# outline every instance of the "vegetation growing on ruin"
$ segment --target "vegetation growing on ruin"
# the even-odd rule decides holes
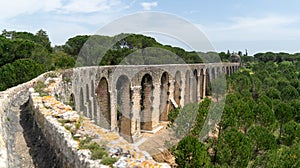
[[[46,86],[43,82],[39,81],[38,81],[36,85],[34,86],[35,92],[39,93],[41,97],[42,96],[46,96],[49,94],[45,91],[44,90]]]
[[[81,140],[79,145],[79,149],[89,149],[91,152],[91,158],[94,160],[101,159],[101,163],[105,165],[110,165],[110,166],[118,160],[117,158],[113,158],[109,157],[107,152],[106,152],[105,148],[101,146],[97,143],[92,141],[93,139],[93,138],[88,136],[84,138],[86,139]]]

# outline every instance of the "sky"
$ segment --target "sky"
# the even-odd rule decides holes
[[[216,51],[220,52],[230,50],[230,52],[247,50],[250,55],[260,52],[268,52],[266,51],[295,53],[300,52],[300,1],[296,0],[223,0],[190,0],[186,1],[178,0],[25,0],[0,0],[2,5],[0,7],[0,30],[7,30],[26,31],[34,33],[41,29],[46,31],[53,45],[63,45],[68,39],[77,35],[94,34],[104,26],[119,18],[140,12],[149,11],[161,12],[175,15],[191,23],[204,33],[211,43]],[[186,48],[179,42],[169,41],[163,38],[157,37],[160,42]],[[176,27],[170,27],[170,29],[176,29]]]

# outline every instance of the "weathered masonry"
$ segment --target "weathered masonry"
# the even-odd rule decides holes
[[[64,100],[72,103],[77,111],[81,111],[85,116],[94,120],[96,124],[102,127],[118,131],[127,141],[134,142],[141,136],[141,132],[150,132],[159,126],[160,122],[167,120],[168,113],[171,108],[185,105],[194,102],[198,102],[206,96],[209,82],[218,76],[224,74],[230,75],[240,67],[240,63],[208,63],[204,64],[193,64],[185,65],[176,64],[160,65],[128,65],[75,68],[64,72],[63,79],[64,83],[61,90],[58,95],[63,94]]]

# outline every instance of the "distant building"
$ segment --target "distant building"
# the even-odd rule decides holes
[[[230,57],[230,62],[233,62],[240,63],[241,66],[242,64],[242,63],[240,55],[239,55],[236,53],[232,53]]]

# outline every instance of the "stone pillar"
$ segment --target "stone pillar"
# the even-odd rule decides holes
[[[194,100],[195,94],[195,90],[194,81],[195,79],[193,73],[190,77],[189,84],[190,87],[189,88],[190,92],[189,90],[190,94],[190,98],[189,96],[190,100],[190,101],[188,102],[193,103],[196,101]]]
[[[169,97],[168,95],[169,99],[169,105],[167,111],[168,109],[168,113],[170,111],[171,107],[172,105],[173,107],[171,100],[170,100],[172,97],[175,101],[174,93],[175,87],[175,80],[169,80],[170,85],[169,86]]]
[[[206,77],[207,79],[206,73],[207,69],[203,69],[203,86],[202,84],[203,88],[203,100],[206,96],[206,88],[207,82],[205,81],[207,81]]]
[[[161,90],[160,85],[161,87],[160,83],[153,83],[154,88],[153,91],[152,97],[153,97],[151,108],[152,108],[151,113],[152,111],[151,117],[151,121],[152,129],[159,125],[159,117],[161,112],[160,111],[160,100]]]
[[[185,102],[185,96],[186,92],[185,94],[186,88],[185,90],[186,86],[186,81],[185,83],[186,79],[185,75],[182,75],[181,78],[181,83],[180,81],[181,85],[181,88],[180,86],[181,90],[180,92],[181,96],[180,103],[182,107],[186,105]]]
[[[132,115],[132,124],[134,123],[131,128],[132,134],[135,138],[136,137],[140,136],[141,131],[140,122],[140,113],[141,109],[140,105],[141,97],[141,86],[133,86],[132,88],[131,86],[132,94],[132,107],[131,111]]]
[[[118,115],[116,115],[117,109],[117,94],[116,96],[117,91],[116,89],[112,92],[113,91],[109,91],[110,99],[110,121],[111,119],[110,124],[110,128],[111,130],[115,130],[117,126],[117,120],[116,116]]]
[[[199,103],[201,99],[201,94],[200,96],[201,92],[200,90],[201,88],[200,84],[201,86],[201,76],[199,71],[197,75],[198,80],[196,94],[197,92],[197,101],[196,99],[197,103]]]

